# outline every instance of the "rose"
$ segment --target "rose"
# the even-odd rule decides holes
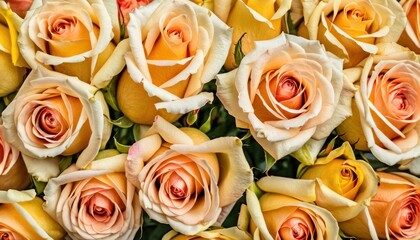
[[[367,59],[362,69],[356,71],[355,79],[361,79],[357,84],[361,85],[355,96],[355,102],[353,109],[355,116],[349,119],[338,128],[338,133],[345,139],[351,139],[354,143],[358,138],[362,144],[355,145],[357,149],[365,150],[369,149],[378,160],[392,166],[398,162],[420,156],[420,131],[418,123],[420,118],[420,105],[418,104],[420,91],[419,84],[420,71],[419,70],[420,65],[415,54],[396,45],[390,44],[386,44],[380,47],[386,49],[384,53]],[[348,132],[349,125],[353,129],[357,128],[362,129],[359,134],[355,131]]]
[[[290,35],[283,34],[278,37],[268,41],[256,42],[256,49],[244,57],[238,69],[224,74],[217,75],[217,94],[224,106],[236,119],[237,127],[249,129],[256,140],[269,154],[278,159],[299,149],[307,142],[312,139],[321,141],[327,137],[331,132],[350,112],[351,89],[343,88],[345,81],[342,75],[342,63],[338,59],[328,55],[317,41],[312,41]]]
[[[248,190],[246,196],[247,208],[251,217],[249,228],[252,235],[258,234],[263,239],[337,239],[339,231],[338,225],[331,213],[324,209],[316,206],[312,203],[316,199],[314,181],[294,179],[273,176],[271,177],[263,177],[255,184],[260,188],[259,192],[263,191],[262,195],[259,199],[254,191]],[[241,211],[240,219],[243,218],[243,212]],[[299,192],[294,190],[299,188]]]
[[[162,1],[154,1],[148,5],[137,9],[131,17],[128,28],[131,50],[126,56],[127,70],[123,72],[117,87],[117,98],[120,109],[130,120],[137,123],[151,125],[155,116],[159,114],[169,121],[174,121],[183,114],[201,107],[214,98],[210,93],[200,93],[205,83],[213,79],[224,63],[230,43],[231,31],[226,25],[206,9],[188,1],[168,0]]]
[[[226,18],[226,23],[233,28],[233,36],[229,51],[228,57],[224,66],[230,70],[236,67],[235,58],[235,45],[244,33],[245,34],[241,41],[242,47],[241,49],[244,54],[248,54],[254,47],[254,41],[266,40],[271,39],[277,36],[281,33],[281,19],[287,12],[290,9],[292,1],[290,0],[283,1],[277,0],[249,0],[245,1],[241,0],[235,1],[228,1],[232,6]],[[221,12],[218,16],[223,14]]]
[[[26,188],[30,182],[30,177],[28,173],[25,165],[19,151],[15,147],[11,145],[5,140],[4,135],[4,130],[2,125],[0,125],[0,190],[16,189],[19,190]]]
[[[370,54],[378,52],[375,44],[381,42],[396,42],[401,34],[406,23],[405,15],[401,7],[396,0],[360,0],[356,1],[348,0],[341,0],[337,1],[333,0],[325,1],[314,0],[309,2],[302,1],[303,5],[304,24],[299,27],[298,34],[313,39],[317,39],[325,45],[326,49],[341,58],[345,60],[344,68],[352,67],[356,65]]]
[[[417,0],[403,0],[399,2],[403,8],[408,20],[404,30],[399,40],[398,39],[398,43],[409,48],[414,51],[418,54],[420,53],[420,37],[419,33],[420,29],[419,21],[420,13],[420,2]]]
[[[124,62],[112,39],[114,35],[113,30],[118,21],[111,19],[109,12],[117,11],[105,7],[116,5],[109,4],[105,5],[103,1],[97,0],[84,0],[68,1],[48,0],[36,9],[29,11],[22,25],[19,37],[20,49],[23,56],[28,63],[33,69],[40,65],[71,76],[75,76],[85,82],[89,83],[94,82],[95,75],[99,72],[107,61],[119,66],[120,70],[124,67]],[[113,53],[117,53],[118,57],[114,57]]]
[[[21,84],[26,73],[26,64],[19,52],[19,49],[17,43],[18,32],[22,21],[17,15],[13,13],[8,5],[4,1],[0,1],[0,70],[2,73],[2,80],[0,84],[0,96],[4,96],[9,94],[16,90]]]
[[[197,233],[196,235],[184,235],[180,234],[173,230],[165,234],[162,238],[162,240],[207,240],[205,239],[211,240],[215,239],[220,240],[229,240],[233,239],[250,240],[252,239],[250,235],[236,227],[233,227],[229,228],[217,228],[211,229]]]
[[[316,205],[325,208],[331,212],[338,222],[346,221],[356,216],[366,208],[371,198],[375,195],[377,188],[378,180],[374,171],[370,165],[364,161],[356,160],[352,148],[348,142],[344,142],[342,146],[331,151],[327,156],[318,158],[313,166],[309,166],[303,172],[299,174],[301,179],[315,180],[316,186]]]
[[[53,157],[60,155],[69,156],[81,152],[77,162],[77,167],[84,167],[91,161],[100,149],[104,147],[111,133],[111,126],[107,119],[109,112],[102,94],[98,89],[75,78],[47,70],[40,67],[31,72],[14,99],[2,113],[3,122],[6,140],[26,155],[38,158]],[[55,172],[58,168],[57,162],[47,159],[38,159],[27,163],[29,169],[29,164],[45,167],[38,168],[38,172],[31,175],[45,176],[49,171]],[[44,178],[41,182],[49,180]]]
[[[153,219],[161,223],[168,224],[175,230],[183,234],[192,235],[206,229],[217,221],[221,221],[226,215],[230,205],[235,203],[242,195],[245,190],[252,181],[252,172],[245,158],[240,139],[233,137],[224,137],[211,140],[203,133],[197,129],[191,128],[178,129],[158,115],[151,128],[145,133],[145,137],[134,144],[130,148],[126,164],[126,174],[129,180],[133,182],[140,189],[139,194],[140,202],[145,212]]]
[[[22,18],[23,18],[26,16],[26,12],[28,11],[31,6],[33,1],[31,0],[6,0],[6,3],[8,3],[11,9],[16,13]]]
[[[120,154],[93,161],[85,170],[78,170],[76,166],[72,165],[56,178],[50,179],[44,191],[46,203],[44,208],[48,214],[56,220],[67,232],[72,239],[132,239],[141,225],[141,209],[135,187],[128,181],[124,173],[124,163],[126,156],[125,154]]]
[[[380,178],[380,183],[376,195],[372,198],[370,206],[368,208],[374,227],[371,231],[376,231],[377,235],[382,239],[416,239],[420,234],[420,180],[416,177],[412,175],[404,173],[393,173],[377,172]],[[369,229],[367,221],[361,214],[355,218],[340,224],[341,229],[347,234],[362,238],[370,238],[369,234]]]
[[[61,228],[59,224],[52,219],[42,208],[43,202],[41,198],[37,197],[34,198],[35,192],[31,198],[34,200],[20,202],[4,203],[0,205],[0,237],[3,239],[63,239],[65,235],[65,231]]]
[[[135,8],[147,5],[148,4],[154,0],[117,0],[118,7],[120,11],[119,12],[119,16],[120,22],[124,24],[125,26],[128,23],[130,18],[129,13],[133,11]]]

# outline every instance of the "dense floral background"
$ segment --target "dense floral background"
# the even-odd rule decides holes
[[[420,0],[64,0],[0,0],[0,111],[0,233],[1,239],[352,239],[420,239],[420,47]]]

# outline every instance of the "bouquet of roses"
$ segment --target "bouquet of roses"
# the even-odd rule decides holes
[[[0,0],[0,112],[0,238],[8,239],[335,239],[420,239],[420,64],[420,0],[86,0]]]

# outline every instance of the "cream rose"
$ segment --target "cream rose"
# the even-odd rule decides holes
[[[99,150],[104,147],[111,133],[111,125],[108,121],[109,111],[102,94],[98,89],[75,78],[41,68],[32,71],[14,99],[2,114],[5,136],[7,140],[24,154],[29,156],[28,160],[32,157],[39,158],[26,164],[47,164],[46,168],[38,168],[39,174],[43,175],[50,169],[58,169],[56,162],[43,158],[61,155],[69,156],[80,152],[77,162],[77,167],[84,167],[92,160]]]
[[[407,23],[403,32],[398,42],[400,44],[409,48],[414,51],[418,54],[420,53],[420,24],[419,20],[420,16],[420,1],[416,0],[401,0],[399,2],[403,8],[405,13],[407,17]]]
[[[117,98],[120,109],[130,120],[137,123],[151,125],[156,114],[172,122],[176,120],[183,114],[201,107],[213,99],[213,95],[209,93],[200,93],[204,84],[212,80],[221,68],[226,58],[231,40],[231,30],[213,14],[206,9],[188,1],[172,0],[156,0],[146,6],[139,8],[131,15],[131,19],[127,27],[130,41],[131,51],[126,55],[127,71],[123,72],[117,87]]]
[[[372,230],[376,232],[381,239],[417,239],[420,234],[420,179],[412,175],[404,173],[393,173],[377,172],[380,178],[380,183],[376,194],[372,199],[369,207],[370,219],[373,224]],[[347,234],[361,238],[370,238],[368,220],[362,214],[355,218],[340,224],[341,229]]]
[[[416,55],[395,45],[387,44],[383,48],[389,50],[383,54],[374,56],[367,59],[363,67],[355,70],[356,74],[353,75],[361,81],[355,83],[359,85],[353,106],[354,117],[348,119],[338,128],[338,132],[344,139],[348,139],[354,143],[356,138],[360,143],[355,147],[362,150],[370,150],[374,155],[379,160],[389,165],[393,165],[403,160],[420,157],[420,130],[419,126],[420,112],[419,98],[420,90],[419,86],[420,72],[420,65]],[[360,129],[363,131],[348,131],[349,127],[352,129]]]
[[[331,212],[338,222],[346,221],[356,216],[361,212],[366,210],[366,206],[368,206],[371,198],[375,195],[378,184],[378,180],[374,171],[370,165],[364,161],[360,160],[356,160],[352,149],[349,143],[345,142],[341,147],[333,150],[325,157],[318,158],[313,166],[309,166],[303,172],[300,177],[302,179],[313,180],[316,185],[316,198],[315,203],[319,206],[325,208]]]
[[[72,239],[132,239],[141,225],[141,209],[135,187],[128,181],[124,173],[124,162],[127,156],[123,154],[93,161],[85,170],[78,170],[76,166],[72,165],[56,178],[50,179],[44,191],[46,203],[44,208],[48,214],[56,220],[67,232]]]
[[[118,21],[117,16],[116,3],[105,5],[103,1],[99,0],[47,0],[39,4],[40,0],[36,0],[39,7],[29,11],[22,25],[19,37],[20,50],[24,58],[33,69],[40,65],[71,76],[75,76],[86,83],[96,82],[95,75],[100,71],[109,71],[109,69],[101,69],[107,62],[111,62],[121,70],[124,66],[124,62],[122,56],[113,40],[114,34],[113,29],[117,28]],[[112,7],[116,9],[106,9]]]
[[[6,141],[4,135],[4,130],[2,125],[0,125],[0,190],[16,189],[19,190],[26,188],[30,182],[30,176],[24,163],[19,151],[13,146]]]
[[[236,227],[232,227],[230,228],[219,228],[209,229],[205,231],[200,232],[195,235],[184,235],[180,234],[173,230],[169,232],[162,237],[162,240],[228,240],[237,239],[246,240],[250,240],[252,239],[250,235]]]
[[[2,79],[0,82],[0,96],[4,96],[9,94],[18,89],[22,83],[26,70],[27,65],[20,54],[17,42],[18,32],[22,23],[22,19],[17,16],[4,1],[0,1],[0,72],[2,72]]]
[[[328,54],[317,41],[312,41],[290,35],[283,34],[276,38],[268,41],[256,42],[255,50],[245,56],[238,69],[224,74],[217,75],[217,94],[224,106],[236,119],[237,127],[249,129],[256,140],[269,154],[278,159],[300,149],[309,140],[321,141],[327,137],[335,127],[351,114],[350,109],[350,100],[353,95],[351,88],[344,87],[346,83],[342,73],[342,61]]]
[[[356,65],[370,54],[376,53],[378,49],[376,44],[380,42],[396,42],[399,38],[406,24],[406,18],[402,8],[397,1],[391,0],[331,0],[325,1],[314,0],[310,1],[302,1],[303,5],[303,10],[304,22],[299,29],[298,34],[308,37],[310,39],[318,39],[321,43],[325,45],[326,49],[344,60],[344,68],[352,67]]]
[[[264,239],[268,240],[281,239],[329,239],[334,240],[338,239],[339,228],[337,222],[331,214],[326,210],[313,204],[313,202],[316,198],[314,181],[306,180],[292,179],[272,176],[274,177],[264,177],[255,184],[264,192],[260,198],[251,190],[247,190],[246,200],[251,219],[249,226],[250,231],[256,239]],[[244,217],[242,211],[240,218]],[[296,192],[294,189],[300,189]]]
[[[139,194],[140,202],[145,212],[153,219],[164,224],[168,224],[175,230],[183,234],[192,235],[204,230],[225,216],[231,204],[235,203],[242,195],[245,190],[252,181],[252,172],[245,158],[240,140],[234,137],[226,137],[209,140],[207,136],[196,128],[177,128],[162,118],[158,116],[152,126],[143,139],[137,142],[130,148],[126,164],[126,173],[128,177],[140,190]]]
[[[226,0],[223,7],[231,10],[227,14],[221,11],[221,9],[215,9],[216,15],[221,16],[221,19],[226,19],[225,21],[229,26],[233,28],[233,35],[228,57],[224,66],[230,70],[236,67],[235,58],[235,45],[244,33],[245,34],[241,41],[242,47],[241,49],[244,54],[248,54],[254,47],[254,41],[258,41],[271,39],[279,35],[282,30],[282,18],[287,12],[291,8],[292,0],[239,0],[235,1],[231,0]],[[232,6],[229,9],[228,5]]]
[[[17,240],[24,239],[38,240],[45,239],[63,239],[66,233],[57,222],[54,221],[42,208],[43,202],[41,198],[35,197],[35,193],[34,191],[32,197],[27,196],[23,202],[14,202],[2,203],[0,206],[0,237],[3,239]]]

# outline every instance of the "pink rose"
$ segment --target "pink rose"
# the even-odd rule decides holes
[[[119,15],[120,23],[122,23],[126,26],[130,18],[129,13],[133,11],[135,8],[147,5],[148,4],[154,0],[117,0],[117,4],[119,8]]]
[[[133,239],[140,225],[141,210],[135,188],[132,184],[128,182],[124,174],[124,162],[127,155],[118,155],[113,157],[97,160],[84,170],[78,170],[75,165],[71,166],[58,177],[50,180],[47,185],[44,192],[46,201],[44,208],[68,233],[72,239]],[[114,167],[110,167],[110,162]]]
[[[18,14],[21,18],[23,18],[25,17],[27,12],[31,6],[33,1],[34,0],[6,0],[6,1],[14,12]]]

